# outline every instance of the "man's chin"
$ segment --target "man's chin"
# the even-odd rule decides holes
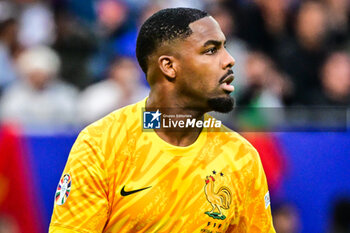
[[[214,111],[225,113],[230,112],[233,108],[235,104],[235,102],[233,98],[229,96],[225,97],[212,98],[208,100],[208,106]]]

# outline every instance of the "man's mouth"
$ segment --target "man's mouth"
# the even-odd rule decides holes
[[[233,75],[233,71],[232,70],[228,70],[228,71],[224,76],[220,78],[219,83],[223,83],[225,80],[226,79],[230,76]]]
[[[220,87],[224,90],[228,92],[230,92],[234,91],[234,86],[230,85],[231,83],[234,79],[233,71],[231,70],[229,70],[227,74],[220,79]]]
[[[227,85],[232,84],[230,83],[234,80],[234,76],[235,75],[231,74],[225,78],[221,83],[221,84],[224,83],[229,84]]]

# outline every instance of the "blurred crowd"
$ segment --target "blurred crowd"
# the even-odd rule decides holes
[[[118,108],[140,100],[147,96],[149,90],[144,75],[138,66],[135,54],[135,46],[138,29],[145,19],[158,10],[168,7],[194,7],[208,11],[219,23],[227,38],[227,48],[236,60],[234,69],[236,90],[233,94],[238,106],[282,108],[286,106],[327,106],[350,107],[350,2],[346,0],[323,0],[313,1],[291,0],[170,0],[166,1],[152,0],[0,0],[0,114],[2,122],[14,122],[33,128],[55,126],[61,127],[84,126]]]

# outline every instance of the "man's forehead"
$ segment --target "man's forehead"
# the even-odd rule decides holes
[[[192,31],[192,33],[190,37],[188,37],[189,40],[193,39],[199,42],[201,41],[205,42],[208,40],[225,41],[226,39],[219,25],[215,19],[213,17],[209,16],[210,17],[205,17],[194,22],[189,25]]]

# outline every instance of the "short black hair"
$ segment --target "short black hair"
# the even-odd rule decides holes
[[[148,56],[152,54],[162,43],[174,40],[180,38],[185,38],[191,35],[192,31],[189,26],[189,24],[210,15],[206,12],[201,10],[190,8],[168,8],[159,11],[146,20],[143,25],[142,25],[138,35],[136,47],[136,55],[140,66],[145,74],[147,74],[148,64],[147,65]]]

